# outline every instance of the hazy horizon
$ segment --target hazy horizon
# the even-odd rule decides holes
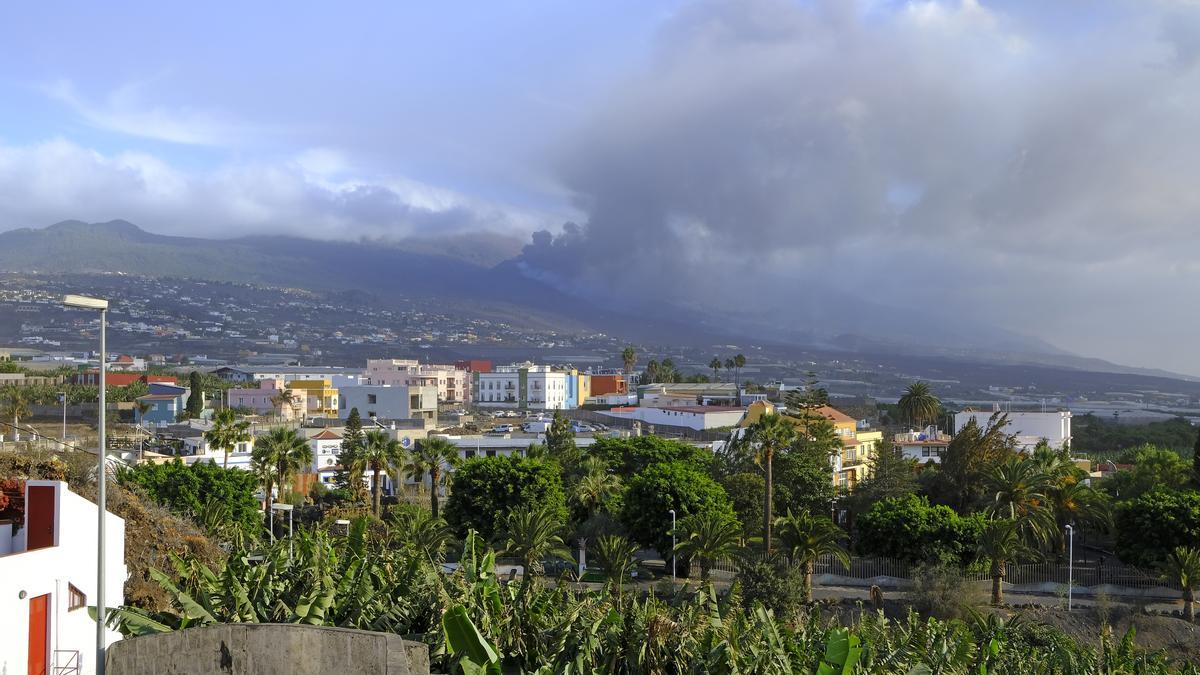
[[[293,234],[324,239],[428,237],[485,230],[529,242],[522,259],[529,273],[590,296],[636,295],[644,301],[819,321],[803,307],[849,313],[885,306],[941,322],[992,325],[1087,356],[1200,376],[1200,359],[1190,349],[1200,318],[1176,305],[1200,289],[1195,218],[1200,212],[1200,147],[1200,4],[1180,0],[1084,2],[729,1],[568,3],[290,6],[285,10],[220,2],[202,6],[11,6],[1,10],[0,231],[70,221],[128,220],[151,232],[214,238],[251,234]]]

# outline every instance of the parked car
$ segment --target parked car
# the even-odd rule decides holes
[[[527,433],[545,433],[549,428],[551,423],[544,421],[531,421],[525,423],[522,427],[523,431]]]
[[[491,431],[497,433],[511,433],[514,429],[513,424],[500,424],[502,425],[497,425],[492,428]]]
[[[594,428],[588,424],[575,421],[577,422],[572,422],[571,426],[572,432],[577,433],[589,433],[595,430]]]

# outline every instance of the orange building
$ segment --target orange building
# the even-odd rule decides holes
[[[591,375],[591,396],[600,396],[612,394],[623,395],[628,394],[627,383],[624,374],[617,373],[615,374],[595,374]]]

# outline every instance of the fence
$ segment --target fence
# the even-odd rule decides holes
[[[1077,561],[1074,565],[1052,562],[1006,565],[1005,584],[1015,587],[1047,587],[1042,589],[1030,588],[1031,591],[1050,591],[1049,586],[1059,586],[1064,592],[1069,581],[1075,589],[1097,588],[1118,594],[1124,589],[1145,594],[1166,597],[1178,597],[1182,589],[1178,583],[1163,579],[1155,574],[1114,561]],[[852,557],[848,566],[832,556],[823,556],[814,564],[815,582],[827,585],[838,585],[854,581],[875,583],[882,586],[905,587],[917,575],[920,566],[901,560],[886,558]],[[713,573],[720,578],[731,578],[739,572],[741,562],[737,560],[721,560],[713,566]],[[952,569],[962,580],[979,582],[992,581],[989,570],[974,570]],[[751,554],[760,560],[762,554]]]

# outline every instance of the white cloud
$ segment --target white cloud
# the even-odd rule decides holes
[[[171,107],[147,102],[145,93],[150,81],[129,82],[111,91],[101,101],[94,101],[81,94],[73,82],[64,78],[43,86],[42,90],[51,98],[65,104],[89,124],[97,128],[133,136],[190,145],[226,145],[246,140],[255,131],[215,112],[187,107]]]
[[[158,233],[213,237],[268,233],[283,233],[329,239],[386,238],[480,230],[508,233],[530,232],[553,221],[542,214],[485,202],[402,177],[386,176],[373,179],[356,175],[352,164],[336,151],[316,150],[279,164],[233,163],[203,172],[184,171],[151,154],[129,152],[107,155],[61,138],[29,145],[0,145],[0,230],[28,226],[38,227],[66,219],[96,221],[123,218]]]

